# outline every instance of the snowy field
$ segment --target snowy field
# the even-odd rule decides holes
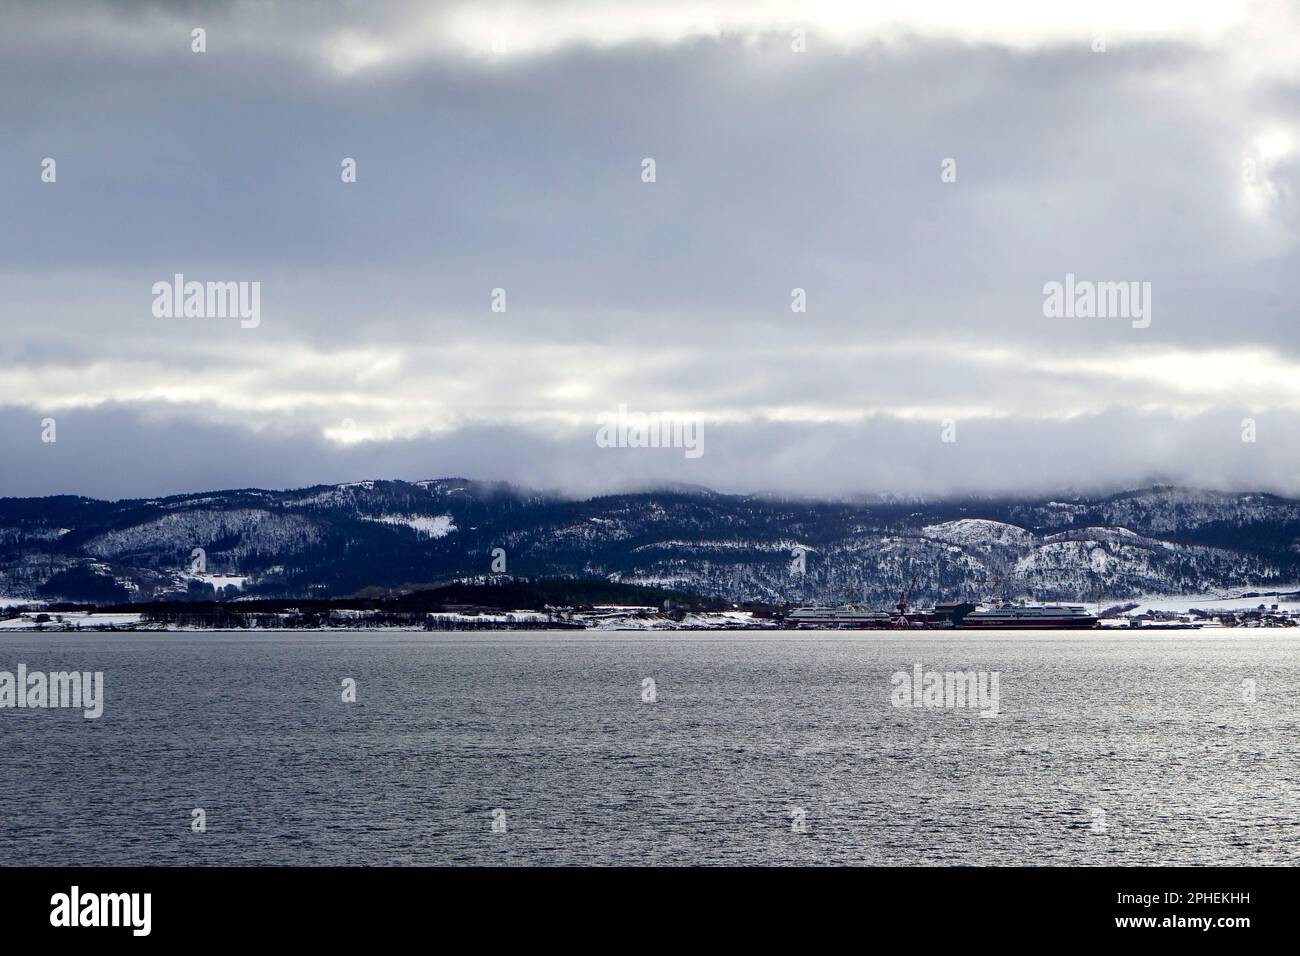
[[[1280,611],[1300,610],[1300,596],[1296,593],[1300,585],[1287,585],[1275,590],[1279,593],[1260,592],[1256,597],[1240,597],[1210,594],[1200,595],[1153,595],[1131,599],[1140,605],[1128,613],[1137,615],[1147,611],[1184,612],[1194,608],[1209,611],[1243,611],[1257,609],[1261,604],[1270,609],[1275,603]]]

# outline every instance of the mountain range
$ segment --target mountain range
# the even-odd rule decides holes
[[[723,494],[692,486],[579,499],[492,482],[449,478],[414,482],[376,480],[285,491],[244,489],[115,502],[70,496],[0,499],[0,604],[6,599],[112,602],[220,597],[341,597],[444,582],[579,577],[660,586],[738,602],[787,603],[860,601],[888,605],[908,586],[913,603],[986,597],[998,586],[1006,597],[1113,601],[1145,594],[1196,594],[1300,582],[1300,501],[1262,493],[1232,493],[1158,486],[1103,496],[929,501],[888,496],[834,501]]]

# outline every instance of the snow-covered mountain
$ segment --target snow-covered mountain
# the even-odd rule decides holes
[[[1067,599],[1110,600],[1151,593],[1189,594],[1300,581],[1300,502],[1265,494],[1233,494],[1159,486],[1105,497],[1071,497],[1040,501],[990,499],[945,501],[881,498],[834,502],[789,500],[685,488],[575,500],[498,483],[445,479],[418,482],[372,481],[288,491],[238,490],[112,503],[84,498],[0,499],[0,597],[107,601],[210,596],[342,596],[365,589],[490,576],[501,572],[518,577],[599,576],[618,581],[662,585],[740,601],[841,601],[856,598],[887,605],[915,577],[914,601],[981,597],[1001,578],[1005,594]]]

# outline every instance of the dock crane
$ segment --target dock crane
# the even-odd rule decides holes
[[[895,626],[900,627],[905,627],[909,626],[909,621],[907,615],[909,605],[908,598],[910,592],[914,589],[917,582],[917,576],[914,575],[909,583],[900,593],[898,601],[895,606],[898,612],[898,616],[895,622]]]

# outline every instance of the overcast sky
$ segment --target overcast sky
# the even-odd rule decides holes
[[[1300,15],[1287,2],[1116,2],[638,3],[47,3],[7,0],[0,20],[0,495],[141,496],[235,486],[285,487],[368,478],[480,477],[584,493],[680,480],[727,490],[819,495],[1098,491],[1159,481],[1300,493],[1300,199]],[[260,282],[260,322],[155,317],[153,285],[179,272],[188,280]],[[1045,316],[1045,284],[1077,280],[1150,283],[1149,318]],[[617,407],[702,422],[703,450],[599,447],[599,417]],[[793,289],[806,290],[806,312],[792,311]],[[343,182],[344,159],[356,160],[356,182]],[[505,289],[506,311],[493,312],[493,289]]]

